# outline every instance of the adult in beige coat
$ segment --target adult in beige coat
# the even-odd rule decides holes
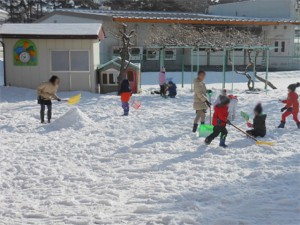
[[[205,123],[206,113],[207,110],[211,105],[207,98],[207,91],[206,86],[204,82],[206,74],[204,71],[199,71],[198,74],[197,78],[194,81],[194,109],[196,112],[196,116],[194,122],[193,131],[194,133],[197,131],[199,120],[201,121],[201,125]]]
[[[61,100],[56,94],[59,86],[60,80],[57,76],[52,76],[48,82],[43,83],[38,86],[37,90],[38,100],[38,104],[42,105],[41,106],[40,115],[41,123],[45,123],[44,116],[45,118],[45,109],[47,105],[47,115],[48,123],[52,122],[51,121],[52,113],[52,100],[62,101]]]

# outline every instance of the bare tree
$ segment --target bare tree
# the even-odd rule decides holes
[[[255,51],[254,61],[256,62],[258,55],[263,51],[252,48],[255,46],[263,46],[269,44],[264,40],[263,36],[258,33],[252,32],[248,30],[242,29],[206,26],[198,27],[187,25],[173,25],[168,29],[161,27],[155,27],[145,44],[165,48],[175,46],[192,46],[196,48],[204,47],[208,50],[205,51],[220,51],[227,48],[230,53],[236,47],[241,46],[248,49],[248,58],[249,62],[243,72],[239,72],[235,69],[236,73],[246,76],[248,79],[248,86],[249,90],[253,90],[254,86],[254,82],[248,72],[249,67],[253,67],[258,64],[253,62],[251,53]],[[274,85],[259,76],[255,73],[255,77],[262,82],[267,83],[271,88],[276,89]],[[228,62],[232,63],[229,53]]]
[[[128,67],[130,64],[131,56],[130,51],[132,46],[134,45],[131,41],[132,38],[135,37],[135,31],[133,28],[129,33],[128,30],[128,26],[124,23],[123,23],[121,28],[120,28],[118,33],[112,33],[113,36],[121,41],[122,45],[120,49],[121,64],[119,76],[118,77],[119,89],[120,91],[120,86],[123,79],[125,79],[127,75],[127,71]]]

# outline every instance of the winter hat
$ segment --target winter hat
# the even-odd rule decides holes
[[[161,72],[165,73],[166,71],[165,67],[163,66],[161,70]]]
[[[226,96],[220,96],[220,104],[218,104],[224,106],[230,103],[230,99]]]
[[[264,111],[263,110],[261,103],[258,103],[254,109],[254,111],[258,113],[259,114],[260,114]]]
[[[288,89],[294,92],[298,86],[299,87],[300,87],[300,83],[296,83],[294,84],[290,84],[288,87]]]

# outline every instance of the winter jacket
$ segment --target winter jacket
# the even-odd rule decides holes
[[[208,108],[205,102],[207,101],[207,91],[206,86],[204,82],[199,80],[197,77],[194,81],[194,105],[193,105],[195,110],[206,110]]]
[[[177,94],[177,88],[176,84],[170,81],[168,84],[168,91],[170,96],[176,96]]]
[[[43,100],[57,100],[58,98],[58,96],[56,95],[58,88],[59,87],[54,85],[50,82],[45,82],[38,86],[37,91],[37,95]]]
[[[130,99],[132,95],[132,92],[129,81],[128,79],[124,79],[121,84],[120,94],[121,98],[121,101],[124,102],[129,102]]]
[[[259,115],[258,115],[254,117],[253,122],[253,128],[259,130],[266,131],[266,121],[267,115],[263,114]]]
[[[225,127],[227,122],[228,114],[229,114],[228,111],[228,106],[220,106],[218,105],[214,107],[213,122],[212,121],[213,126],[221,126]]]
[[[165,72],[160,72],[159,75],[159,85],[164,85],[166,82],[166,76]]]
[[[292,111],[294,114],[298,114],[299,112],[299,107],[298,94],[295,92],[290,92],[288,95],[288,96],[287,100],[281,101],[287,105],[285,106],[287,109],[291,108],[294,110]]]

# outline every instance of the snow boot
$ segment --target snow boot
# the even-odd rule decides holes
[[[226,137],[224,137],[220,139],[220,143],[219,146],[225,148],[229,147],[225,144],[226,140]]]
[[[193,126],[193,130],[192,130],[194,134],[197,130],[198,126],[198,124],[194,124]]]
[[[278,128],[284,128],[285,126],[285,122],[281,121],[280,126],[279,124]]]
[[[298,123],[297,124],[298,129],[300,129],[300,122]]]
[[[125,111],[124,109],[124,113],[123,116],[128,116],[129,115],[129,111]]]
[[[210,145],[212,141],[213,140],[211,140],[208,138],[206,138],[204,142],[205,142],[206,145]]]

